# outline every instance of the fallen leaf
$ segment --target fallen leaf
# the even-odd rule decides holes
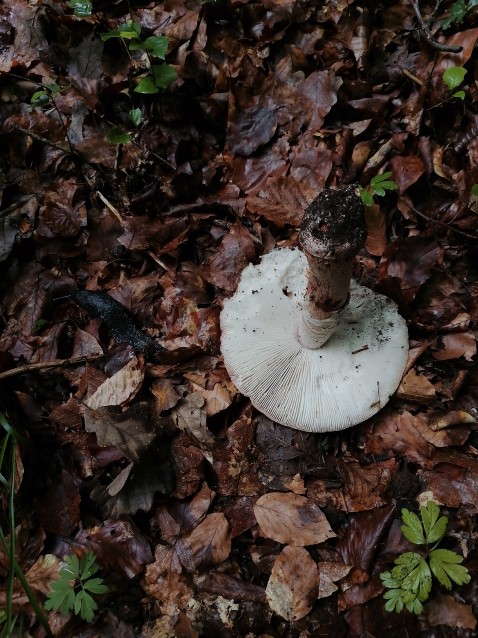
[[[434,385],[427,379],[425,375],[417,373],[414,368],[411,368],[407,374],[403,378],[396,392],[397,397],[404,400],[419,402],[426,402],[432,400],[436,394]]]
[[[138,461],[141,454],[155,438],[156,432],[151,421],[151,416],[148,404],[144,402],[130,406],[124,413],[119,406],[107,406],[94,409],[85,408],[84,416],[86,432],[95,432],[98,444],[103,447],[114,446],[122,450],[126,457],[133,461]]]
[[[342,563],[330,561],[320,561],[318,565],[320,577],[319,590],[318,598],[324,598],[333,594],[333,593],[339,589],[335,583],[345,577],[350,572],[352,568],[350,565],[346,565]]]
[[[136,357],[133,357],[130,362],[115,374],[102,383],[93,394],[84,402],[88,407],[94,410],[104,406],[117,406],[122,405],[132,399],[140,389],[144,378],[144,373],[143,368]]]
[[[289,622],[295,621],[306,616],[311,610],[318,596],[319,580],[319,571],[315,562],[307,551],[302,547],[296,547],[286,546],[276,558],[266,589],[267,599],[272,610]]]
[[[267,537],[281,543],[302,547],[302,546],[319,544],[330,538],[335,536],[325,516],[318,506],[303,496],[291,493],[276,492],[263,495],[259,498],[254,507],[254,513],[263,534]]]
[[[221,563],[229,556],[231,549],[231,540],[230,527],[223,513],[214,513],[206,516],[206,518],[190,532],[179,539],[176,545],[176,550],[182,565],[189,572],[193,572],[201,566]]]
[[[468,361],[471,361],[476,353],[476,336],[471,332],[466,332],[464,333],[453,333],[442,336],[441,340],[442,342],[443,348],[434,350],[432,356],[436,359],[442,361],[458,358],[462,356]]]
[[[207,422],[206,413],[203,408],[205,404],[205,400],[201,394],[193,392],[187,395],[185,399],[181,400],[171,414],[173,420],[179,429],[186,432],[199,444],[202,449],[208,450],[213,446],[214,438],[212,434],[207,427]]]
[[[425,605],[425,613],[431,626],[446,625],[458,629],[464,629],[473,631],[476,627],[477,621],[471,604],[464,604],[457,601],[453,596],[441,594],[440,594]]]

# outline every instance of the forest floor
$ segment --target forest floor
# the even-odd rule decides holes
[[[82,637],[329,637],[474,636],[478,611],[477,495],[478,491],[478,373],[475,365],[478,312],[478,145],[477,68],[478,14],[473,1],[444,2],[324,0],[207,1],[5,0],[0,8],[0,234],[2,317],[0,338],[2,527],[4,543],[0,548],[0,627],[4,635]],[[409,325],[410,355],[404,379],[390,403],[367,422],[337,433],[309,434],[278,425],[256,411],[230,380],[221,358],[219,315],[223,301],[234,293],[244,267],[276,247],[295,247],[303,210],[325,186],[359,183],[374,199],[365,211],[369,237],[354,266],[357,281],[393,299]],[[432,499],[449,521],[440,546],[459,554],[472,579],[461,586],[435,578],[421,613],[387,611],[381,576],[403,552],[423,551],[402,535],[400,514]],[[71,611],[44,611],[50,630],[11,569],[13,556],[41,609],[68,556],[85,556],[92,551],[107,592],[93,595],[98,607],[89,621]],[[386,171],[397,187],[374,195],[371,180]],[[106,293],[127,308],[142,334],[107,296],[74,296],[77,290]],[[150,344],[163,345],[170,357],[157,356]]]

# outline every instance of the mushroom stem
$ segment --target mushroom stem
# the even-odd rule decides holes
[[[355,255],[363,247],[366,237],[366,227],[362,203],[354,186],[349,186],[340,189],[325,189],[312,203],[305,212],[300,231],[299,239],[308,263],[308,284],[303,306],[302,320],[299,326],[299,340],[302,346],[309,349],[318,349],[333,335],[341,313],[348,303],[350,283]]]

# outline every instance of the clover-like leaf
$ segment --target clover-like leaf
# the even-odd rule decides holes
[[[395,561],[396,566],[392,569],[391,573],[391,577],[399,581],[403,587],[403,580],[419,565],[422,560],[422,556],[414,552],[405,552],[398,557]]]
[[[400,589],[391,589],[384,594],[384,597],[387,601],[385,605],[385,609],[390,612],[395,611],[399,614],[403,609],[404,605],[403,596],[404,592]]]
[[[401,526],[401,530],[407,540],[415,544],[425,544],[426,541],[422,523],[418,517],[414,512],[411,512],[405,508],[402,511],[402,520],[405,524]]]

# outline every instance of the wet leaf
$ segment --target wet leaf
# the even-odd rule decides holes
[[[301,547],[286,546],[276,559],[267,585],[266,592],[267,599],[272,610],[290,622],[304,617],[310,612],[314,603],[317,598],[320,578],[317,566],[307,551]]]
[[[303,496],[290,493],[277,493],[266,494],[259,498],[254,507],[254,513],[263,534],[267,537],[282,543],[300,547],[308,545],[319,544],[330,538],[335,536],[325,516],[318,506]]]

